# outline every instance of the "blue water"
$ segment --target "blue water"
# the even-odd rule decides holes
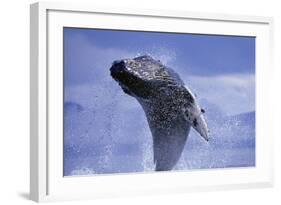
[[[97,95],[97,100],[92,100],[92,106],[83,106],[76,102],[65,102],[64,107],[64,176],[79,175],[87,175],[113,173],[125,173],[149,171],[154,171],[152,143],[152,138],[144,113],[136,100],[120,91],[112,91],[110,101],[107,97],[105,101],[99,99]],[[174,170],[181,170],[234,167],[244,167],[255,166],[255,112],[249,112],[231,116],[223,115],[219,109],[205,100],[200,101],[206,110],[206,116],[211,134],[211,140],[207,143],[192,129],[190,133],[182,155]],[[106,95],[105,93],[99,92],[99,95]]]

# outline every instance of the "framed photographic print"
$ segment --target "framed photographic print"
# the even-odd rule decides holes
[[[46,3],[31,4],[31,150],[30,154],[31,166],[30,198],[36,201],[68,200],[73,199],[136,195],[141,194],[164,193],[272,186],[273,181],[272,170],[272,125],[270,121],[270,79],[272,75],[271,55],[272,37],[272,19],[268,17],[260,17],[197,13],[178,11],[156,11],[152,10],[97,8],[93,5]]]

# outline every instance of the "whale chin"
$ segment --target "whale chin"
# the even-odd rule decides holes
[[[120,86],[124,93],[125,93],[133,97],[138,97],[134,94],[133,94],[127,86],[123,85],[120,83],[119,84]]]

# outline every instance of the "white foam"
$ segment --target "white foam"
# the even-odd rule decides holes
[[[87,167],[82,167],[84,168],[72,170],[71,174],[69,175],[91,175],[96,174],[96,171],[92,169]]]

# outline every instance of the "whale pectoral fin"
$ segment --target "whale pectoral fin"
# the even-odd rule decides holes
[[[173,128],[172,132],[167,134],[168,130],[160,130],[154,129],[153,132],[153,140],[154,158],[154,162],[156,166],[155,169],[157,171],[167,171],[172,169],[178,161],[180,157],[186,142],[188,134],[190,129],[190,125],[184,124],[186,125],[179,125]]]

